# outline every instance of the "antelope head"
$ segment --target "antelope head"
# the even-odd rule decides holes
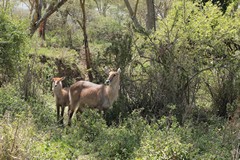
[[[106,81],[105,82],[106,85],[109,85],[114,84],[120,80],[120,76],[121,70],[119,67],[118,70],[116,72],[114,71],[109,72],[109,75]]]
[[[64,77],[54,77],[56,78],[52,78],[53,84],[53,89],[56,88],[54,89],[61,88],[62,88],[62,81],[66,78]]]

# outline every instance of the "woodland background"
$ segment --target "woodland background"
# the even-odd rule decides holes
[[[129,159],[227,159],[238,160],[240,155],[240,51],[240,1],[234,0],[94,0],[0,0],[0,7],[0,159]],[[114,69],[121,68],[121,85],[119,98],[104,116],[93,110],[88,110],[82,114],[80,122],[73,118],[74,122],[72,127],[61,127],[57,125],[55,103],[51,88],[51,78],[57,76],[65,76],[64,86],[68,87],[77,80],[83,79],[103,84],[107,76],[103,71],[106,66]],[[65,113],[65,125],[67,118],[67,113]]]

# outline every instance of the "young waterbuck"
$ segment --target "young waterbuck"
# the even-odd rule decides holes
[[[109,72],[109,74],[108,78],[105,83],[106,84],[97,84],[87,81],[79,81],[72,85],[71,85],[69,93],[70,104],[68,125],[71,125],[71,119],[76,108],[78,108],[78,111],[83,112],[85,106],[86,107],[95,108],[101,111],[103,111],[109,108],[118,97],[118,93],[120,88],[120,71],[121,73],[120,67],[117,71],[113,71]]]
[[[66,78],[64,77],[54,77],[53,79],[52,77],[53,85],[53,90],[56,102],[57,116],[57,122],[60,122],[58,123],[63,124],[63,119],[65,106],[69,106],[69,88],[63,88],[62,85],[62,81]],[[61,120],[60,117],[60,107],[61,109]]]

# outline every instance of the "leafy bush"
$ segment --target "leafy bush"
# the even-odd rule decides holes
[[[130,159],[134,158],[134,154],[133,154],[136,148],[139,148],[140,144],[140,140],[143,132],[145,128],[146,122],[140,115],[139,112],[133,112],[130,116],[117,126],[112,126],[103,131],[96,140],[96,148],[99,154],[98,157],[102,159]]]
[[[0,143],[0,159],[7,159],[17,158],[24,159],[114,159],[204,159],[231,159],[231,153],[236,147],[238,143],[237,138],[239,131],[237,128],[233,129],[223,120],[216,117],[213,117],[206,122],[197,124],[190,121],[183,126],[179,125],[175,117],[163,117],[159,120],[153,120],[150,125],[140,115],[139,111],[131,113],[129,116],[121,121],[116,125],[107,126],[106,122],[100,114],[94,110],[86,109],[81,116],[80,121],[75,121],[72,127],[59,128],[55,123],[55,114],[50,103],[43,102],[43,100],[32,100],[29,104],[29,108],[25,110],[15,112],[15,117],[10,114],[16,110],[5,111],[5,115],[0,120],[0,132],[1,136]],[[15,92],[8,92],[9,95]]]
[[[86,109],[80,116],[80,120],[78,121],[77,122],[75,116],[73,119],[73,123],[72,127],[67,127],[65,131],[61,132],[56,132],[53,137],[54,141],[56,140],[58,141],[59,139],[64,143],[71,146],[73,148],[72,151],[72,155],[78,157],[76,156],[82,155],[91,154],[96,152],[94,143],[96,139],[107,127],[106,123],[103,119],[100,114],[93,110]]]
[[[3,118],[0,119],[0,133],[1,137],[0,142],[0,159],[31,159],[31,156],[32,148],[36,140],[39,140],[40,136],[37,132],[36,132],[34,123],[32,123],[31,117],[26,115],[24,112],[20,114],[20,112],[15,118],[11,117],[11,112],[6,112]]]
[[[101,133],[101,134],[96,141],[97,145],[97,150],[99,154],[98,156],[102,159],[128,159],[132,157],[133,156],[132,154],[135,148],[138,143],[138,137],[132,132],[126,128],[124,127],[120,127],[116,128],[110,128]]]
[[[38,141],[34,144],[32,149],[32,153],[31,157],[35,159],[68,159],[77,158],[77,155],[76,157],[72,154],[72,150],[71,146],[65,143],[60,140],[56,141],[50,141],[46,139],[47,140]]]
[[[141,139],[141,145],[139,149],[135,152],[137,159],[159,159],[163,160],[174,159],[191,159],[190,155],[192,151],[193,147],[193,145],[182,140],[181,136],[182,135],[178,132],[180,128],[175,121],[172,122],[172,127],[171,125],[170,129],[166,122],[167,121],[169,121],[165,118],[163,118],[157,123],[159,123],[161,127],[161,129],[159,129],[159,125],[157,124],[147,126],[145,130],[144,134]]]
[[[95,141],[95,138],[99,136],[101,133],[102,132],[107,129],[107,126],[105,121],[99,113],[94,110],[86,109],[86,111],[81,115],[80,120],[77,124],[77,126],[78,132],[81,137],[81,139],[87,141],[87,142],[91,142]]]
[[[236,145],[236,142],[234,141],[237,137],[236,133],[232,128],[227,125],[230,125],[220,118],[214,116],[210,118],[208,122],[196,124],[197,125],[190,127],[187,123],[185,128],[188,128],[188,133],[184,132],[183,133],[181,137],[187,142],[192,143],[196,151],[196,153],[191,153],[195,160],[196,159],[231,159],[232,156],[231,153],[233,149],[232,147]]]
[[[93,71],[98,79],[95,81],[102,81],[102,72],[98,72],[99,68],[107,64],[122,68],[123,73],[119,100],[114,104],[113,109],[108,112],[106,120],[98,112],[91,110],[86,110],[81,116],[81,120],[76,122],[72,127],[59,128],[56,124],[56,115],[53,101],[49,101],[52,97],[42,90],[50,86],[46,82],[48,77],[55,74],[54,62],[44,65],[36,63],[35,59],[26,65],[26,73],[19,76],[23,89],[27,88],[30,94],[27,102],[20,99],[26,96],[10,85],[0,88],[0,159],[132,159],[231,159],[234,151],[236,153],[239,143],[239,124],[231,126],[230,122],[215,117],[211,117],[205,113],[206,104],[210,107],[213,101],[220,102],[215,104],[217,110],[223,110],[225,115],[226,108],[233,111],[238,106],[236,99],[239,95],[238,85],[239,87],[239,69],[238,65],[239,53],[239,12],[233,12],[227,9],[224,15],[218,7],[208,3],[200,7],[190,1],[174,1],[167,17],[158,20],[159,26],[152,34],[143,36],[130,31],[125,31],[114,19],[101,17],[97,21],[102,23],[89,23],[89,30],[90,41],[99,45],[92,53],[100,52],[95,57]],[[1,35],[0,42],[0,61],[2,65],[0,79],[3,73],[11,72],[13,65],[21,55],[20,51],[24,36],[19,33],[20,27],[16,23],[9,21],[7,15],[1,15],[0,31]],[[36,54],[57,54],[53,57],[60,56],[64,59],[70,59],[65,49],[53,51],[49,49],[41,49],[37,47],[31,50]],[[72,39],[67,39],[62,34],[63,39],[58,35],[63,29],[59,29],[56,33],[52,32],[53,37],[48,40],[51,45],[68,44]],[[141,113],[136,112],[130,113],[135,109],[145,106]],[[197,112],[197,120],[190,118]],[[74,56],[70,62],[77,63]],[[200,112],[197,107],[205,108]],[[148,121],[142,118],[142,115],[147,117]],[[185,115],[191,115],[183,121]],[[204,120],[200,120],[200,116],[205,116]],[[81,34],[74,32],[74,37]],[[78,47],[80,41],[75,41]],[[5,40],[9,45],[4,46]],[[233,100],[237,104],[230,104]],[[69,55],[76,56],[75,52]],[[6,55],[10,57],[5,59]],[[187,112],[189,107],[191,111]],[[16,46],[12,45],[16,42]]]
[[[31,113],[33,117],[33,121],[35,122],[36,126],[43,130],[48,129],[50,128],[48,127],[56,126],[56,116],[55,118],[56,113],[52,106],[53,106],[53,104],[49,104],[48,101],[44,101],[44,99],[38,98],[36,99],[31,99],[29,103],[30,103],[31,107],[30,108],[30,113]]]
[[[25,54],[23,46],[25,45],[26,39],[26,35],[24,31],[24,25],[21,21],[16,21],[11,17],[4,11],[0,11],[0,22],[1,20],[0,27],[0,67],[0,74],[1,72],[0,80],[0,84],[3,82],[8,82],[8,81],[15,76],[17,64],[21,64],[20,63]]]
[[[28,108],[28,104],[22,99],[21,98],[20,92],[18,92],[15,88],[15,86],[8,85],[4,87],[1,87],[0,90],[0,116],[2,117],[5,113],[6,111],[12,114],[12,116],[13,116],[27,110]]]
[[[27,117],[30,112],[32,117],[34,121],[39,122],[39,121],[42,123],[35,123],[37,124],[46,126],[53,125],[55,120],[55,113],[52,112],[55,112],[50,105],[53,105],[50,103],[48,103],[50,100],[43,99],[43,97],[38,97],[38,99],[30,99],[29,102],[25,101],[18,90],[16,86],[8,85],[0,88],[0,117],[4,116],[6,112],[11,115],[10,118],[15,118],[16,115],[25,113]]]
[[[121,33],[123,28],[116,20],[111,17],[109,17],[97,16],[94,23],[90,23],[89,27],[89,31],[90,41],[94,41],[99,43],[102,42],[106,43],[107,42],[111,43],[111,42],[113,38],[116,34],[120,34]]]
[[[133,113],[129,119],[126,119],[117,126],[114,125],[107,127],[106,122],[100,114],[96,111],[87,109],[81,116],[81,120],[75,123],[75,125],[70,128],[66,128],[66,135],[65,131],[61,132],[57,131],[53,136],[51,140],[52,142],[59,141],[66,145],[71,146],[72,156],[76,157],[80,155],[87,155],[91,157],[95,157],[98,159],[111,159],[115,158],[120,159],[129,159],[134,158],[133,153],[135,149],[139,147],[141,136],[143,132],[145,124],[145,120],[140,117],[138,113]]]
[[[167,17],[158,19],[157,24],[156,31],[149,35],[143,35],[135,33],[132,36],[131,54],[130,61],[126,61],[128,65],[124,74],[129,76],[122,82],[123,86],[122,92],[127,91],[122,95],[127,95],[129,100],[134,103],[129,109],[135,109],[144,106],[144,115],[160,118],[159,117],[170,114],[167,106],[172,103],[177,107],[174,113],[181,124],[185,122],[185,115],[191,116],[194,111],[197,107],[191,107],[205,98],[208,102],[209,106],[214,103],[216,110],[220,111],[219,116],[226,116],[226,105],[233,102],[239,94],[238,88],[239,84],[239,69],[238,64],[239,60],[239,17],[239,10],[234,12],[230,6],[224,15],[219,7],[209,2],[202,6],[198,3],[194,3],[191,1],[180,1],[176,0],[172,5],[168,12]],[[199,90],[204,90],[204,94],[199,94]],[[199,107],[207,107],[202,104]]]

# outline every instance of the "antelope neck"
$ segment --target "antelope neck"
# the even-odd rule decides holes
[[[108,85],[104,86],[106,87],[105,91],[106,89],[106,93],[109,101],[111,100],[112,101],[113,99],[113,102],[115,98],[118,94],[119,88],[119,84],[118,83],[120,82],[116,82],[113,84]],[[112,103],[111,101],[110,103]]]
[[[54,93],[57,95],[61,95],[59,96],[63,95],[62,92],[62,88],[58,86],[54,88]]]

